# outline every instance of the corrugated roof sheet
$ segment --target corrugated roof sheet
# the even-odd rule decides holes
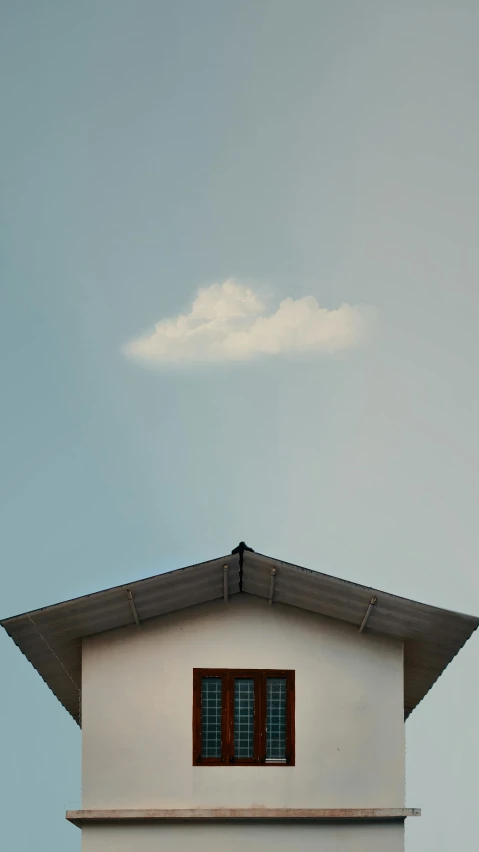
[[[228,565],[228,595],[240,593],[239,554],[234,554],[91,594],[4,620],[0,623],[74,719],[81,724],[81,642],[83,637],[135,623],[126,590],[131,590],[140,621],[224,597],[224,565]],[[245,552],[243,558],[242,592],[269,599],[271,572],[275,568],[274,601],[293,606],[352,624],[359,628],[372,597],[377,597],[377,603],[371,610],[366,632],[387,635],[403,640],[405,649],[404,694],[405,718],[416,707],[479,624],[478,618],[426,605],[252,552]]]

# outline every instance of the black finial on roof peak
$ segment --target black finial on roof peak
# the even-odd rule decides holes
[[[254,552],[254,550],[246,545],[244,541],[241,541],[237,547],[232,550],[232,555],[239,554],[239,591],[242,592],[243,590],[243,560],[245,552]]]
[[[237,547],[232,550],[232,555],[238,554],[242,557],[245,551],[246,552],[254,552],[254,550],[253,549],[246,545],[244,541],[241,541]]]

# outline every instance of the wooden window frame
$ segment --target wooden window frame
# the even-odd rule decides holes
[[[193,673],[193,766],[267,766],[282,767],[295,765],[295,670],[242,669],[194,668]],[[270,677],[284,677],[286,681],[286,762],[266,761],[266,680]],[[202,681],[203,677],[218,677],[222,679],[222,754],[220,758],[201,758],[202,736],[201,711]],[[254,678],[255,686],[254,751],[254,757],[249,759],[234,759],[234,680],[238,678]]]

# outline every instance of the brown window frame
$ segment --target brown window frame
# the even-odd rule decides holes
[[[193,766],[273,766],[278,767],[295,766],[295,670],[242,669],[194,668],[193,673]],[[268,677],[286,677],[286,762],[266,761],[266,681]],[[255,716],[254,757],[249,759],[234,759],[234,680],[242,677],[255,679]],[[202,682],[203,677],[220,677],[222,681],[222,756],[218,758],[201,758],[202,743],[201,706]]]

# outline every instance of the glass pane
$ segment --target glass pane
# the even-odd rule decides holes
[[[202,750],[201,754],[203,758],[221,758],[221,730],[222,708],[222,679],[219,677],[203,677],[202,682],[201,709],[202,741]]]
[[[267,701],[266,714],[266,760],[285,760],[286,754],[286,678],[282,677],[270,677],[266,679],[266,697]]]
[[[236,759],[246,759],[254,757],[254,699],[255,701],[254,679],[250,678],[237,678],[234,683],[234,755]]]

